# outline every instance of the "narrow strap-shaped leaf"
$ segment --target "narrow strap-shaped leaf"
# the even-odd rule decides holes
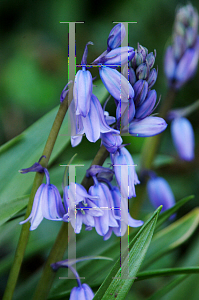
[[[144,263],[142,267],[145,268],[165,254],[179,246],[183,243],[191,236],[198,226],[199,222],[199,208],[196,208],[178,220],[167,227],[159,231],[155,234],[154,235],[153,240],[147,253]]]
[[[149,271],[141,272],[137,274],[137,279],[135,280],[143,280],[152,278],[162,276],[171,276],[179,274],[188,274],[199,273],[199,267],[187,267],[183,268],[171,268],[155,270]]]
[[[194,195],[190,195],[190,196],[184,198],[177,202],[174,206],[167,210],[162,213],[159,217],[156,225],[156,229],[160,227],[168,218],[172,215],[182,206],[190,200],[194,198]]]
[[[155,227],[158,215],[162,207],[159,207],[152,216],[141,229],[132,241],[129,248],[130,249],[129,256],[126,257],[120,269],[120,259],[118,259],[111,271],[95,295],[94,300],[98,299],[109,300],[117,298],[118,299],[125,299],[128,292],[136,277],[135,277],[143,260],[149,246]],[[120,276],[125,274],[127,276]]]
[[[188,275],[180,275],[182,276],[178,276],[175,280],[173,280],[170,282],[165,286],[156,292],[151,296],[146,300],[157,300],[162,299],[163,295],[164,296],[174,288],[188,277]]]

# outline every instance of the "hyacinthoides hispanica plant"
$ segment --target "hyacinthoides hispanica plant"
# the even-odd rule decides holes
[[[60,99],[61,104],[41,158],[30,167],[20,170],[22,174],[36,172],[35,178],[25,218],[21,223],[22,231],[5,293],[3,299],[11,299],[15,287],[28,238],[29,230],[36,230],[44,218],[53,221],[58,221],[63,223],[45,266],[33,299],[46,299],[50,290],[54,277],[53,270],[57,271],[60,267],[69,268],[75,276],[78,286],[71,289],[70,299],[125,299],[133,281],[160,275],[198,272],[198,268],[173,269],[138,272],[145,256],[144,266],[148,265],[161,255],[162,239],[173,234],[176,245],[185,240],[184,231],[180,237],[174,234],[173,227],[178,234],[179,227],[185,228],[186,238],[194,231],[198,223],[198,210],[195,210],[177,222],[156,234],[153,239],[158,243],[146,254],[154,231],[158,215],[163,204],[162,214],[157,225],[158,227],[167,219],[173,220],[175,211],[189,199],[184,199],[175,205],[174,196],[166,180],[151,170],[151,163],[157,150],[158,140],[148,140],[152,147],[146,149],[146,144],[141,158],[142,164],[141,177],[149,177],[147,188],[151,202],[157,209],[149,220],[137,220],[131,217],[128,207],[128,200],[136,196],[135,185],[140,184],[133,158],[123,142],[122,135],[127,134],[138,137],[148,137],[157,136],[166,129],[167,124],[162,116],[166,117],[174,99],[175,92],[192,77],[196,71],[198,59],[198,44],[197,25],[198,15],[191,5],[180,8],[177,12],[174,30],[174,44],[168,48],[165,57],[165,71],[170,88],[166,101],[162,101],[162,109],[159,116],[152,115],[158,104],[156,90],[152,89],[157,79],[157,71],[154,67],[156,51],[149,53],[147,48],[139,44],[136,50],[132,47],[120,47],[125,34],[124,24],[117,24],[111,31],[107,40],[107,48],[91,65],[87,65],[88,47],[92,43],[88,41],[82,57],[81,66],[74,79],[73,93],[68,92],[70,88],[67,84],[62,93]],[[68,260],[62,260],[67,244],[67,225],[69,221],[75,233],[80,235],[83,225],[90,235],[92,229],[106,241],[114,234],[118,237],[124,237],[128,233],[129,227],[140,228],[131,233],[129,241],[126,245],[129,249],[124,257],[117,260],[110,273],[95,295],[87,283],[82,283],[76,270],[72,265],[82,260],[89,261],[91,257]],[[92,144],[101,138],[101,146],[85,176],[81,184],[74,182],[67,183],[63,180],[63,202],[58,187],[51,183],[47,165],[57,136],[68,107],[68,103],[71,123],[71,143],[73,147],[77,146],[82,140],[84,134]],[[172,134],[176,148],[181,158],[187,160],[193,159],[194,145],[193,131],[188,120],[184,118],[188,109],[170,111],[168,116],[172,121]],[[93,92],[93,81],[90,66],[96,66],[99,70],[100,78],[108,92],[113,98],[109,99],[115,106],[115,116],[110,116],[106,110],[106,103],[103,108],[100,102]],[[51,299],[65,299],[65,294],[51,295]],[[109,155],[110,167],[101,166]],[[171,249],[171,245],[165,245],[165,249]],[[42,183],[44,174],[46,178],[46,183]],[[185,222],[190,222],[189,226],[185,226]],[[121,73],[119,68],[124,66]],[[180,138],[183,130],[184,136]],[[175,238],[182,241],[176,242]]]

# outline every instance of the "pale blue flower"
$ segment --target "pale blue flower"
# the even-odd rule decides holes
[[[103,66],[99,68],[99,70],[100,76],[103,83],[108,91],[117,101],[128,102],[130,98],[134,98],[134,92],[133,88],[126,78],[119,72],[117,70],[104,66]]]
[[[75,287],[71,290],[70,299],[68,300],[92,300],[94,298],[94,294],[92,290],[88,285],[84,283],[84,284],[80,285],[82,286]]]
[[[158,208],[161,205],[163,205],[162,212],[170,208],[175,205],[175,199],[172,191],[168,183],[164,178],[155,176],[148,180],[147,185],[147,191],[151,202],[154,207],[154,208]]]
[[[138,227],[142,226],[144,222],[140,220],[136,220],[131,217],[128,211],[128,200],[122,197],[118,187],[113,186],[109,185],[110,191],[111,192],[114,205],[114,209],[115,219],[117,220],[118,226],[119,227],[109,227],[109,229],[107,233],[104,237],[104,241],[105,240],[109,239],[113,231],[116,236],[123,236],[126,232],[128,226],[133,227]]]
[[[82,227],[82,223],[89,227],[94,227],[95,225],[94,221],[94,217],[98,216],[98,217],[103,215],[103,211],[95,204],[94,199],[95,201],[99,198],[88,193],[87,192],[86,190],[81,184],[71,182],[70,185],[65,187],[64,190],[64,204],[67,212],[63,217],[63,221],[65,221],[70,222],[72,226],[74,229],[75,233],[80,233]]]
[[[174,144],[179,156],[183,160],[190,161],[194,159],[194,143],[195,145],[194,138],[194,132],[191,124],[188,119],[187,119],[183,117],[178,117],[173,120],[171,124],[171,132]]]
[[[38,189],[35,195],[31,213],[29,217],[25,220],[19,223],[23,224],[30,220],[31,225],[30,230],[33,230],[37,228],[43,219],[44,218],[55,221],[62,221],[62,218],[65,213],[60,194],[57,188],[57,187],[52,184],[50,184],[50,179],[48,171],[44,167],[44,171],[46,176],[46,184],[43,183]]]
[[[90,142],[95,142],[100,138],[100,134],[102,133],[106,133],[111,132],[117,134],[118,134],[118,131],[108,126],[105,120],[104,113],[100,103],[97,97],[93,94],[92,94],[90,106],[90,110],[87,116],[85,117],[78,115],[75,114],[75,108],[74,101],[72,101],[69,108],[71,121],[71,143],[73,147],[78,145],[81,142],[84,132],[87,138]]]
[[[140,183],[136,172],[135,170],[135,166],[131,155],[128,150],[124,147],[120,147],[114,154],[111,154],[111,160],[113,165],[116,178],[117,182],[122,194],[123,194],[123,197],[128,198],[134,197],[136,196],[135,189],[135,185]]]
[[[165,55],[164,66],[165,74],[167,78],[168,82],[173,88],[177,89],[181,88],[184,84],[194,76],[196,72],[198,64],[199,52],[199,47],[198,24],[198,14],[191,4],[181,7],[177,10],[174,27],[173,36],[173,45],[168,47]]]
[[[98,217],[94,217],[95,223],[95,228],[98,234],[102,236],[104,236],[108,231],[110,226],[111,227],[118,227],[118,224],[115,218],[114,213],[114,206],[112,196],[110,191],[106,184],[102,183],[97,180],[96,176],[93,176],[94,184],[94,185],[89,188],[89,192],[92,196],[96,196],[99,198],[95,200],[94,201],[99,208],[103,211],[103,215]]]

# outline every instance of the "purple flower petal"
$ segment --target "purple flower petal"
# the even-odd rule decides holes
[[[73,95],[76,106],[76,114],[79,115],[79,114],[85,117],[86,117],[90,109],[90,105],[92,93],[92,76],[89,70],[79,70],[76,75],[75,77],[75,81],[73,91]]]
[[[131,123],[130,124],[129,128],[125,128],[123,132],[127,132],[128,129],[131,135],[141,137],[148,137],[156,135],[160,133],[166,129],[167,125],[167,124],[164,119],[163,119],[159,117],[155,117],[149,116],[151,117],[147,117],[141,120],[135,120]]]
[[[133,98],[134,96],[134,91],[132,87],[126,78],[120,73],[117,70],[102,66],[99,70],[100,76],[103,83],[108,91],[117,101],[128,102],[129,98]]]
[[[162,212],[172,207],[175,203],[175,199],[171,189],[168,183],[164,178],[160,177],[157,177],[150,179],[147,184],[147,189],[150,201],[154,207],[154,208],[158,208],[161,205],[163,205]]]
[[[174,144],[177,151],[181,159],[188,161],[190,161],[194,159],[194,132],[191,123],[185,118],[177,118],[172,121],[171,126],[171,132]]]

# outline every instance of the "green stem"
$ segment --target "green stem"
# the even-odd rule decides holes
[[[55,275],[50,266],[52,262],[53,263],[54,263],[62,259],[62,258],[67,246],[67,242],[66,223],[63,223],[57,238],[55,242],[48,258],[45,265],[40,279],[33,297],[33,300],[45,300],[47,297],[50,291]],[[103,165],[104,162],[109,154],[109,153],[103,145],[102,145],[96,155],[91,165]],[[88,189],[93,183],[92,179],[85,176],[83,179],[81,184],[86,188]]]
[[[11,300],[13,295],[19,274],[25,251],[28,241],[29,236],[29,232],[30,222],[23,224],[15,255],[13,264],[11,268],[7,284],[3,298],[3,300]],[[42,166],[47,167],[48,162],[50,158],[53,148],[63,121],[69,105],[72,99],[67,100],[67,96],[62,103],[61,103],[53,124],[47,141],[42,154],[46,156],[46,158],[42,158],[41,162],[40,162]],[[35,176],[32,188],[30,195],[26,213],[25,216],[25,220],[29,216],[31,212],[35,194],[42,182],[44,174],[36,173]]]
[[[38,300],[42,300],[46,299],[51,288],[53,281],[55,277],[56,273],[52,271],[51,264],[61,260],[63,256],[67,246],[68,242],[68,223],[63,222],[63,223],[57,237],[53,246],[46,262],[39,282],[37,286],[34,294],[33,299]]]

